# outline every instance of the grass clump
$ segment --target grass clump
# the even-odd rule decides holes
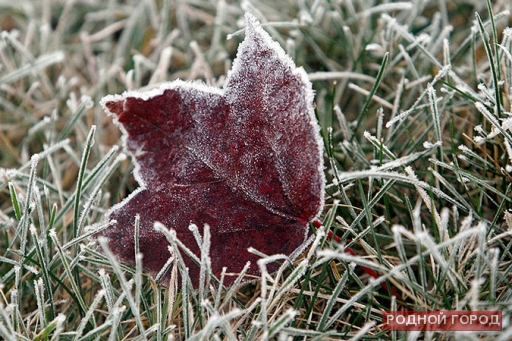
[[[509,5],[506,1],[426,1],[387,3],[362,1],[242,2],[173,1],[109,2],[86,1],[0,3],[0,234],[0,335],[5,340],[231,339],[448,339],[455,338],[504,340],[511,338],[512,280],[512,137],[511,120],[512,48]],[[131,176],[131,164],[118,148],[120,133],[96,103],[106,94],[151,86],[170,79],[199,79],[220,87],[236,51],[239,35],[228,41],[225,36],[240,29],[244,11],[254,12],[270,33],[309,74],[316,91],[316,108],[326,147],[326,208],[322,217],[324,228],[312,232],[312,245],[294,265],[285,263],[277,274],[264,274],[262,281],[228,289],[214,286],[195,291],[181,284],[165,289],[141,274],[140,268],[121,265],[91,235],[106,226],[103,213],[137,187]],[[389,332],[382,328],[383,310],[502,310],[504,331],[493,333]],[[374,280],[365,269],[372,269],[380,276]],[[330,230],[337,238],[327,238]]]

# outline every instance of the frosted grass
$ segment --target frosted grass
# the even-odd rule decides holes
[[[381,311],[403,309],[501,309],[509,322],[510,232],[512,141],[510,113],[512,65],[509,13],[506,1],[461,2],[473,11],[464,25],[453,25],[448,2],[407,1],[370,7],[366,1],[281,3],[180,2],[176,7],[171,0],[118,3],[94,1],[82,2],[3,3],[3,15],[15,15],[14,28],[0,34],[0,192],[6,200],[0,203],[1,255],[0,335],[5,340],[171,339],[286,339],[291,337],[326,339],[442,339],[450,336],[427,333],[384,333],[381,328]],[[132,267],[118,263],[93,236],[108,225],[103,219],[106,210],[129,192],[131,169],[97,101],[104,95],[147,86],[155,87],[168,80],[200,77],[221,87],[234,47],[242,36],[240,19],[248,8],[308,72],[316,91],[316,108],[328,153],[326,197],[323,225],[312,235],[308,249],[293,262],[278,256],[261,261],[262,278],[240,287],[244,270],[233,287],[223,287],[223,277],[212,278],[208,260],[208,234],[201,225],[193,231],[204,254],[192,256],[201,267],[201,289],[192,291],[180,254],[192,255],[166,226],[156,225],[167,237],[175,254],[161,271],[173,272],[169,288],[159,287],[142,272],[143,257]],[[506,323],[502,332],[485,334],[486,339],[507,340],[512,334],[512,327]],[[266,264],[277,260],[284,265],[274,275],[265,272]],[[403,301],[381,288],[383,282],[399,292]],[[375,270],[379,277],[373,280],[360,266]],[[339,243],[328,237],[329,230],[341,239]],[[350,246],[357,255],[344,252]],[[471,331],[462,336],[476,338]]]

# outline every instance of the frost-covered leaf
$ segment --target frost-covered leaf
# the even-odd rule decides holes
[[[240,272],[248,260],[252,262],[248,274],[257,274],[257,257],[246,250],[252,247],[266,254],[290,254],[304,242],[308,223],[319,214],[322,208],[324,182],[322,156],[322,143],[312,106],[313,96],[310,83],[303,69],[298,69],[280,46],[271,39],[252,15],[246,14],[246,37],[239,47],[237,57],[223,89],[212,88],[201,83],[171,82],[147,92],[130,91],[120,95],[105,96],[101,103],[107,112],[114,116],[124,134],[125,146],[136,165],[135,176],[141,187],[111,210],[108,217],[113,223],[104,233],[110,239],[109,246],[118,257],[125,262],[134,263],[134,222],[136,214],[140,215],[140,250],[144,255],[144,267],[149,273],[157,274],[170,257],[167,239],[153,228],[155,220],[175,230],[179,239],[198,256],[199,250],[196,240],[188,228],[191,223],[201,226],[209,224],[211,232],[211,255],[213,273],[219,276],[224,265],[230,273]],[[199,268],[191,259],[185,258],[193,284],[198,285]],[[225,284],[231,284],[237,276],[227,276]],[[168,280],[170,273],[163,278],[164,285]]]

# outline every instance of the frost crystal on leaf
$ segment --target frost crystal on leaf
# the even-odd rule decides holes
[[[222,90],[199,83],[175,81],[146,92],[129,91],[121,95],[110,95],[103,98],[101,104],[123,131],[124,144],[135,164],[135,177],[141,187],[109,211],[108,218],[112,223],[103,233],[109,238],[109,247],[123,261],[134,264],[134,222],[136,214],[140,215],[139,249],[144,255],[143,268],[154,275],[160,271],[171,255],[168,250],[169,243],[163,233],[152,228],[156,220],[175,232],[179,240],[200,258],[198,244],[189,228],[190,223],[196,224],[201,232],[205,224],[209,225],[211,233],[210,255],[213,273],[219,277],[224,266],[232,275],[240,272],[249,260],[251,264],[248,274],[258,274],[257,256],[247,251],[250,246],[267,255],[281,254],[290,255],[303,243],[307,234],[307,223],[320,214],[323,206],[324,179],[322,158],[323,148],[318,126],[312,107],[313,93],[305,71],[297,68],[278,43],[274,42],[252,15],[246,14],[246,37],[239,47],[236,59]],[[182,253],[193,283],[197,287],[200,267]],[[229,274],[224,281],[229,286],[237,277]],[[162,279],[165,284],[171,276],[169,271]],[[273,263],[268,270],[275,271],[278,267]]]

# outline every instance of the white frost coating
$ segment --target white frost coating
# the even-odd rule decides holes
[[[275,41],[269,35],[261,26],[258,20],[251,13],[245,12],[246,26],[246,37],[242,43],[238,46],[237,56],[230,71],[228,73],[225,87],[228,88],[232,75],[240,73],[248,65],[243,65],[239,57],[244,50],[251,50],[254,45],[254,38],[257,37],[262,40],[267,47],[273,50],[285,67],[289,68],[293,75],[297,76],[304,85],[303,89],[306,96],[305,101],[308,107],[309,123],[315,133],[315,138],[318,148],[319,160],[318,171],[321,176],[321,191],[320,208],[315,218],[318,218],[323,210],[323,206],[324,202],[322,197],[325,190],[325,177],[323,171],[324,167],[323,162],[323,142],[321,138],[319,126],[313,109],[314,93],[312,89],[312,85],[305,70],[301,67],[297,68],[293,60],[286,53],[282,47]]]
[[[230,90],[230,83],[235,76],[243,75],[248,66],[244,62],[241,57],[241,53],[259,52],[259,48],[255,50],[256,42],[273,55],[272,61],[277,61],[281,66],[277,71],[276,78],[285,75],[294,77],[299,84],[300,88],[296,95],[301,97],[288,97],[282,100],[300,99],[300,107],[305,108],[302,112],[292,114],[292,118],[300,116],[308,135],[314,135],[311,139],[317,150],[306,154],[310,159],[312,154],[316,157],[314,167],[318,166],[318,177],[314,178],[315,189],[318,180],[320,183],[319,198],[314,207],[318,207],[318,211],[314,213],[316,218],[322,213],[324,201],[323,196],[325,189],[325,181],[323,159],[323,141],[320,134],[320,129],[313,108],[314,93],[306,72],[302,67],[298,68],[290,57],[285,53],[284,49],[266,33],[253,15],[246,13],[246,36],[243,42],[238,46],[238,53],[232,68],[228,73],[225,84],[223,89],[208,86],[202,82],[186,82],[179,80],[162,84],[157,87],[147,91],[134,90],[126,91],[122,94],[108,95],[102,98],[100,103],[106,113],[113,118],[114,122],[122,132],[122,141],[124,148],[128,151],[129,136],[128,132],[120,122],[117,115],[108,109],[107,103],[114,102],[124,102],[129,98],[133,98],[146,101],[162,95],[168,90],[191,94],[198,91],[204,95],[214,95],[223,97],[227,103],[233,103],[236,92],[233,86]],[[126,198],[114,206],[107,212],[107,216],[120,209],[128,203],[141,192],[148,189],[148,184],[143,178],[149,178],[134,154],[132,160],[134,167],[134,177],[140,186]],[[155,222],[154,226],[155,230],[167,233],[173,241],[177,239],[175,230],[168,231],[164,225]],[[311,239],[302,244],[290,257],[293,259],[313,240]],[[273,207],[260,198],[253,200],[262,205],[270,211],[276,213]],[[275,165],[279,175],[283,174],[284,168],[280,169],[280,165]],[[281,136],[277,136],[270,140],[278,142]],[[307,228],[304,227],[304,240],[307,235]],[[285,191],[284,186],[293,187],[288,184],[282,184]],[[266,93],[265,96],[272,96],[272,93]],[[277,212],[280,216],[286,214]],[[287,257],[282,254],[277,257]],[[263,98],[264,108],[266,103]],[[276,150],[280,147],[276,144]],[[312,171],[310,166],[308,171]]]
[[[81,100],[85,107],[89,109],[93,107],[94,103],[90,96],[84,95],[82,95],[81,98]]]
[[[206,92],[218,94],[222,94],[224,92],[222,90],[214,87],[211,87],[199,81],[190,82],[186,82],[178,79],[174,81],[164,83],[153,89],[145,91],[135,90],[130,90],[126,91],[121,94],[107,95],[100,100],[100,103],[106,112],[110,114],[112,117],[116,117],[115,114],[111,113],[105,105],[107,102],[123,100],[129,98],[138,98],[144,100],[148,100],[163,94],[165,90],[184,89],[194,89]]]
[[[123,101],[129,98],[138,98],[146,101],[163,94],[167,90],[186,89],[196,90],[214,94],[223,95],[223,90],[209,86],[199,81],[190,82],[186,82],[178,79],[174,81],[164,83],[156,88],[147,91],[131,90],[126,91],[121,94],[107,95],[100,100],[100,104],[105,112],[112,117],[115,124],[122,132],[122,142],[124,150],[128,150],[127,145],[128,133],[121,123],[120,124],[116,115],[110,111],[106,105],[107,102]],[[141,166],[134,156],[132,161],[135,167],[133,173],[135,179],[140,186],[128,196],[120,202],[111,207],[107,212],[107,216],[119,209],[126,204],[139,193],[148,188],[141,175]]]
[[[306,97],[305,101],[308,108],[309,122],[312,128],[315,132],[315,138],[318,148],[319,161],[318,170],[321,177],[320,203],[320,207],[315,218],[318,218],[323,210],[323,194],[325,190],[325,176],[323,172],[324,167],[323,162],[323,142],[320,133],[320,128],[313,110],[314,93],[306,72],[302,67],[297,68],[293,60],[289,57],[281,46],[275,41],[269,35],[261,26],[256,17],[249,13],[245,13],[246,25],[246,37],[243,42],[239,45],[237,56],[242,50],[251,48],[251,44],[254,44],[254,36],[258,36],[270,48],[277,54],[279,59],[291,70],[292,74],[297,75],[304,85],[304,89]],[[156,88],[147,91],[133,90],[126,91],[121,94],[107,95],[100,100],[100,104],[108,115],[112,117],[115,124],[122,132],[122,139],[123,147],[127,150],[128,131],[119,123],[117,116],[108,109],[106,105],[107,102],[123,101],[128,98],[137,98],[146,101],[163,94],[167,90],[176,90],[180,89],[189,90],[194,90],[223,96],[225,92],[225,88],[229,87],[231,75],[238,73],[243,66],[238,57],[234,61],[232,68],[228,73],[224,89],[215,88],[207,85],[201,81],[187,82],[178,79],[171,82],[164,83]],[[141,175],[141,167],[135,158],[133,158],[134,170],[134,177],[140,186],[123,200],[109,209],[107,215],[119,209],[127,203],[139,193],[147,188],[146,184]]]
[[[480,143],[484,142],[485,139],[483,137],[479,136],[476,136],[472,139],[478,144],[482,144]]]
[[[512,127],[512,118],[508,118],[504,120],[503,119],[502,125],[502,129],[505,130],[510,130]]]
[[[424,141],[423,146],[426,149],[431,149],[435,147],[435,146],[439,144],[439,141],[435,143],[432,143],[428,141]]]

